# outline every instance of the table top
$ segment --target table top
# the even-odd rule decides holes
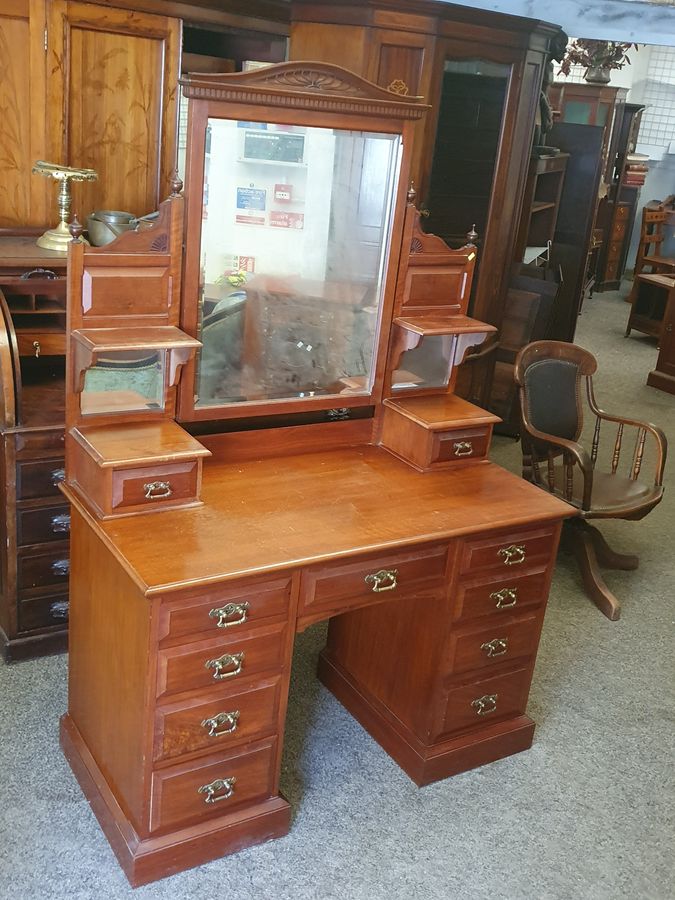
[[[380,447],[365,445],[303,454],[228,463],[218,456],[204,463],[201,506],[107,520],[95,523],[100,535],[148,597],[162,592],[247,576],[262,575],[327,560],[448,539],[473,532],[558,520],[575,513],[572,507],[492,463],[480,462],[452,469],[421,474]],[[67,490],[68,497],[82,510],[77,497]]]
[[[33,236],[0,236],[0,267],[4,266],[50,267],[65,268],[67,264],[67,252],[48,250],[38,247],[36,243],[37,237]]]

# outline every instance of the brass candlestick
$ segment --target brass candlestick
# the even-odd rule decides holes
[[[75,181],[94,181],[99,177],[94,169],[68,167],[37,160],[31,172],[49,177],[59,182],[58,204],[60,221],[56,227],[45,232],[37,241],[37,245],[44,249],[67,252],[67,245],[72,239],[68,227],[71,205],[70,182]]]

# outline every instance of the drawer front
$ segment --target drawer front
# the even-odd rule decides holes
[[[218,638],[159,651],[158,666],[157,695],[161,696],[194,689],[209,688],[226,682],[230,687],[248,676],[265,672],[276,673],[282,668],[284,656],[286,624],[282,623],[242,635],[232,635],[229,640]]]
[[[43,356],[66,355],[66,337],[64,332],[42,332],[37,331],[17,331],[16,336],[20,356]]]
[[[461,431],[445,432],[434,435],[432,443],[431,464],[436,463],[465,460],[486,457],[489,447],[489,438],[490,430],[486,428],[477,428]]]
[[[519,568],[535,563],[549,560],[555,548],[556,529],[552,526],[534,530],[508,533],[487,538],[465,540],[460,553],[460,573],[464,573],[486,569],[496,569],[518,573]]]
[[[18,604],[18,625],[19,631],[27,631],[52,626],[66,626],[68,622],[69,607],[68,592],[45,596],[19,599]]]
[[[155,742],[154,759],[159,760],[173,758],[186,753],[209,749],[221,751],[247,740],[263,738],[275,732],[280,699],[280,676],[241,690],[216,690],[209,692],[207,700],[201,697],[188,701],[163,705],[157,709],[155,717]]]
[[[610,239],[614,241],[615,240],[622,240],[625,236],[627,227],[627,223],[624,221],[616,221],[612,229]]]
[[[445,574],[447,551],[447,546],[438,546],[431,549],[422,549],[411,552],[371,557],[353,562],[321,565],[304,570],[301,577],[301,588],[298,618],[306,623],[328,617],[334,611],[343,611],[373,602],[403,597],[410,599],[422,594],[442,583]]]
[[[521,714],[525,711],[529,690],[530,678],[530,668],[523,668],[511,673],[483,679],[452,689],[448,692],[440,734],[447,734],[470,727],[479,727],[498,719]]]
[[[53,496],[60,496],[59,485],[65,480],[65,469],[64,456],[48,459],[18,461],[17,466],[17,499],[30,499]]]
[[[536,651],[539,635],[539,614],[534,614],[516,619],[507,619],[484,626],[458,629],[450,635],[446,674],[459,674],[473,670],[488,669],[502,663],[530,656]]]
[[[62,460],[64,450],[65,434],[63,428],[57,428],[31,432],[29,431],[20,432],[15,435],[15,446],[17,454],[31,453],[29,454],[46,452],[59,454]]]
[[[622,249],[622,244],[617,242],[613,242],[609,244],[607,258],[608,262],[613,261],[617,261],[621,255]]]
[[[70,510],[68,505],[59,505],[45,508],[31,509],[22,509],[17,511],[17,537],[19,545],[23,546],[51,541],[64,540],[68,538],[70,531]]]
[[[272,739],[246,751],[202,759],[154,772],[152,776],[150,826],[152,832],[171,829],[179,824],[192,822],[223,815],[244,803],[269,797],[273,789],[276,740]]]
[[[464,578],[458,584],[455,592],[454,619],[469,619],[481,616],[489,616],[497,622],[508,616],[520,613],[521,609],[541,605],[547,599],[548,574],[546,566],[541,566],[535,570],[521,574],[501,572],[477,578]]]
[[[291,583],[289,577],[261,584],[208,590],[200,596],[184,597],[174,600],[165,600],[160,607],[159,618],[159,640],[180,638],[190,634],[234,635],[269,618],[287,614],[289,608]]]
[[[112,477],[112,509],[120,511],[125,508],[160,506],[166,502],[174,502],[178,500],[189,500],[197,497],[197,485],[198,463],[195,459],[190,461],[160,466],[116,470]]]
[[[628,205],[618,205],[616,209],[616,220],[625,220],[629,219],[631,207]]]
[[[61,548],[57,550],[19,555],[17,562],[17,579],[19,589],[28,589],[53,585],[62,585],[68,583],[70,564],[68,548]]]

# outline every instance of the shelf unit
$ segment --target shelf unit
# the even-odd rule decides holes
[[[516,259],[523,260],[528,247],[545,247],[553,241],[569,154],[562,153],[556,156],[532,158],[528,173],[523,205],[523,213],[521,217],[516,244]]]

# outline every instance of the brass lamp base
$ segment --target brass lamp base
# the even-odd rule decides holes
[[[67,226],[64,222],[60,222],[55,228],[47,230],[42,236],[37,239],[37,246],[43,249],[60,252],[66,254],[67,252],[67,245],[71,242],[72,238]]]
[[[45,232],[36,242],[40,248],[63,253],[67,253],[67,246],[72,239],[68,225],[71,205],[70,186],[70,181],[93,181],[97,179],[97,173],[92,169],[78,169],[41,161],[36,161],[31,172],[49,177],[59,182],[58,204],[60,217],[60,222],[56,227]]]

